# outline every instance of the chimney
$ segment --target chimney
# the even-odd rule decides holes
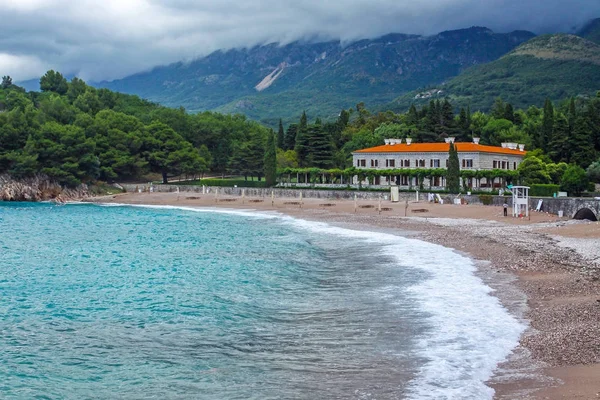
[[[507,143],[501,143],[501,147],[503,148],[507,148]]]
[[[480,138],[478,137],[473,137],[473,143],[477,145],[479,144],[480,140]]]
[[[406,139],[406,143],[407,145],[411,145],[412,141],[412,138],[408,137]]]
[[[512,150],[516,150],[518,145],[517,143],[507,143],[507,147]]]
[[[519,147],[519,151],[523,152],[525,147],[525,145],[523,144],[519,144],[518,147]]]
[[[384,139],[385,146],[386,145],[390,145],[391,143],[390,144],[390,139]]]

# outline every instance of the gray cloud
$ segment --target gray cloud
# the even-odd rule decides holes
[[[571,32],[591,18],[600,16],[600,2],[596,0],[324,0],[298,0],[285,2],[280,0],[1,0],[2,22],[0,26],[0,74],[8,74],[19,80],[36,77],[51,68],[70,74],[77,74],[85,79],[114,79],[158,65],[199,57],[221,48],[243,47],[273,42],[285,43],[305,38],[352,40],[373,37],[392,32],[426,34],[476,25],[488,27],[498,32],[525,29],[538,33],[553,32]]]

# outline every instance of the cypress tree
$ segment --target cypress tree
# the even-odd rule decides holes
[[[264,156],[264,170],[265,182],[268,187],[276,185],[277,171],[276,152],[275,135],[273,131],[271,130],[268,135],[267,140]]]
[[[446,178],[447,188],[452,194],[458,194],[460,190],[460,166],[458,157],[458,153],[453,143],[450,143],[449,152],[449,158]]]
[[[284,130],[281,118],[279,121],[279,128],[277,136],[277,147],[283,149],[285,148],[285,137]]]
[[[548,144],[553,140],[555,115],[554,114],[554,108],[551,100],[547,98],[544,105],[543,117],[542,122],[541,129],[539,130],[539,134],[535,141],[535,145],[540,149],[547,153],[548,149]]]

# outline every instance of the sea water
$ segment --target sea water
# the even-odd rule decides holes
[[[157,398],[172,399],[492,399],[493,391],[484,384],[498,364],[511,352],[524,328],[502,306],[477,276],[471,260],[443,247],[390,234],[351,230],[271,214],[151,207],[0,203],[0,397],[7,399]]]

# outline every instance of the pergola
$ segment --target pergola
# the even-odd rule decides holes
[[[511,190],[513,195],[512,199],[513,213],[513,217],[517,217],[521,216],[525,217],[529,217],[529,191],[530,187],[524,186],[512,186]]]

